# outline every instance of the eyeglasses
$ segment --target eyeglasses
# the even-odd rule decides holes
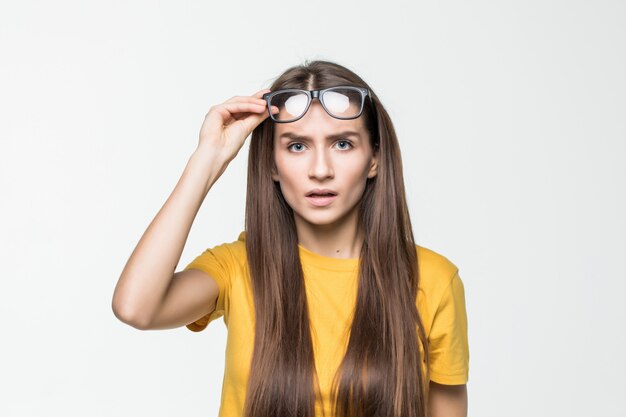
[[[326,112],[331,116],[338,119],[346,120],[358,118],[362,113],[365,101],[365,97],[369,97],[371,102],[371,94],[368,88],[352,86],[335,86],[333,87],[317,90],[287,89],[283,89],[264,94],[262,97],[267,103],[269,113],[272,120],[278,123],[287,123],[297,121],[305,115],[309,108],[313,98],[318,98]],[[276,106],[280,111],[274,114],[271,111],[271,106]]]

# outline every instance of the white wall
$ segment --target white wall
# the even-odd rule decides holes
[[[482,1],[466,2],[299,2],[5,1],[0,4],[0,248],[3,269],[1,282],[0,415],[130,416],[217,415],[222,379],[226,329],[221,319],[199,334],[183,329],[141,332],[116,320],[110,307],[114,286],[135,245],[172,190],[197,143],[199,128],[209,107],[236,95],[249,95],[265,87],[286,68],[316,58],[334,60],[354,70],[370,84],[392,116],[402,145],[407,192],[418,243],[441,253],[457,264],[466,289],[470,343],[469,416],[625,415],[622,376],[626,370],[624,357],[626,213],[626,97],[626,5],[618,1]],[[243,228],[247,144],[211,191],[197,217],[178,268],[208,247],[234,239]]]

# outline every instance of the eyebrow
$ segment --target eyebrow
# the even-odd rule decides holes
[[[359,138],[361,137],[360,133],[355,131],[344,131],[339,133],[329,135],[325,138],[328,140],[336,139],[348,136],[355,136]],[[280,134],[279,139],[287,138],[287,139],[310,140],[312,139],[307,136],[303,135],[299,135],[294,132],[287,132]]]

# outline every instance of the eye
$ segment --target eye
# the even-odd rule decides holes
[[[288,146],[287,149],[291,150],[293,146],[300,145],[298,146],[303,146],[303,144],[299,143],[295,142],[297,143],[293,143]],[[299,152],[301,151],[297,151],[295,152]]]
[[[335,143],[342,143],[346,144],[350,147],[347,148],[343,147],[340,149],[349,149],[353,146],[351,142],[346,140],[341,140]]]

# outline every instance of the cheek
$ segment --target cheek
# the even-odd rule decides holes
[[[364,155],[358,155],[353,158],[349,163],[345,164],[343,172],[345,177],[350,179],[350,181],[356,183],[365,182],[370,168],[371,160]]]
[[[344,172],[346,180],[345,184],[346,190],[351,195],[351,199],[360,199],[365,189],[367,178],[370,168],[369,162],[364,165],[362,160],[354,162],[353,168]]]
[[[296,160],[292,159],[285,159],[277,158],[275,162],[278,175],[275,180],[279,182],[284,194],[289,194],[300,191],[297,188],[298,184],[302,184],[302,178],[305,178],[306,172],[304,164],[300,163]]]
[[[357,172],[353,172],[350,178],[350,192],[354,195],[360,198],[365,188],[366,183],[367,179],[367,172],[363,172],[361,169]]]

